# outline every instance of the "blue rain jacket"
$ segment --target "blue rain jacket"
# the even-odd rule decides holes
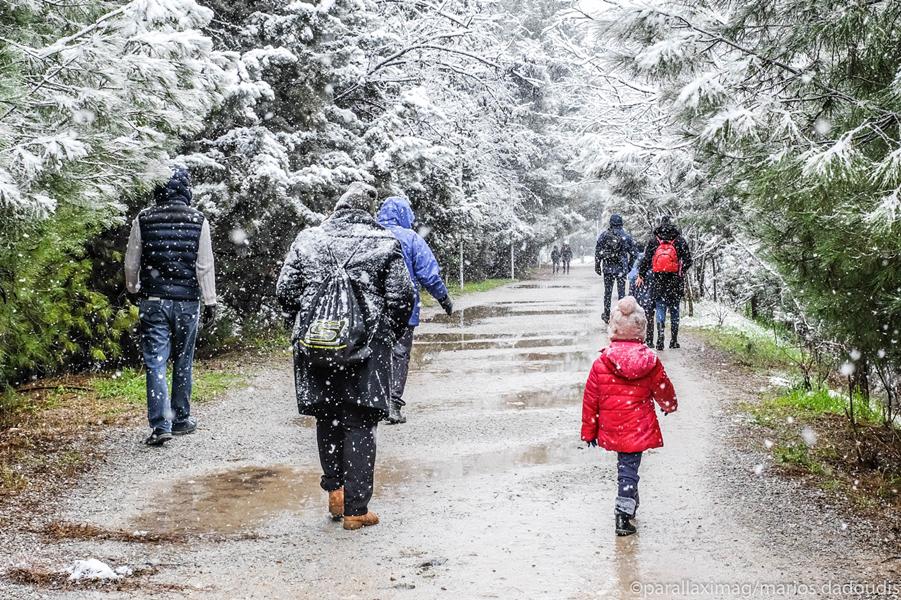
[[[414,213],[408,200],[398,197],[390,197],[384,201],[377,215],[378,222],[390,231],[401,243],[404,259],[415,290],[415,305],[408,324],[412,327],[419,326],[420,308],[419,294],[421,285],[438,301],[448,296],[448,290],[440,274],[440,268],[432,251],[422,236],[412,229],[414,221]]]

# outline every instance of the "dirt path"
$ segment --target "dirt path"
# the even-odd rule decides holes
[[[714,598],[848,597],[847,589],[825,594],[822,585],[900,580],[888,558],[866,544],[867,526],[844,520],[797,485],[754,474],[755,456],[736,452],[727,437],[734,423],[722,406],[741,392],[691,364],[699,355],[689,338],[685,351],[662,353],[680,398],[680,411],[662,422],[667,447],[647,454],[642,466],[642,503],[636,536],[618,539],[613,535],[614,455],[585,449],[579,441],[581,389],[590,364],[604,341],[600,326],[599,283],[587,267],[577,266],[569,277],[522,283],[466,298],[453,318],[434,315],[419,329],[409,393],[409,424],[380,427],[377,490],[372,506],[384,524],[361,532],[346,532],[326,518],[311,422],[296,416],[288,359],[259,374],[251,386],[199,411],[201,431],[157,451],[139,445],[142,432],[132,431],[110,442],[109,460],[79,485],[49,518],[138,531],[184,534],[186,543],[149,544],[91,540],[47,543],[39,536],[11,531],[7,566],[24,562],[60,567],[74,559],[96,557],[117,565],[148,566],[158,571],[129,592],[51,591],[0,583],[0,597],[142,597],[162,594],[160,585],[184,586],[178,597],[213,598]]]

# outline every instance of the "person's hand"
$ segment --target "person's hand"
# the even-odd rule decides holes
[[[597,441],[596,439],[594,440],[587,441],[585,442],[587,447],[597,447]]]
[[[214,304],[210,305],[204,305],[201,320],[201,328],[208,328],[215,322],[217,314],[217,306]]]
[[[451,315],[453,312],[453,303],[449,296],[447,296],[438,300],[440,305],[445,311],[447,315]]]
[[[642,287],[644,283],[643,277],[639,276],[636,279],[636,287]]]

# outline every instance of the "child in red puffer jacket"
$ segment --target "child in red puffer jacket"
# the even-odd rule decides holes
[[[584,393],[581,439],[591,446],[599,445],[607,450],[618,452],[618,494],[615,505],[616,533],[620,536],[634,534],[636,530],[631,521],[639,504],[638,483],[638,471],[643,451],[664,446],[653,403],[655,399],[665,414],[676,411],[677,405],[674,388],[656,354],[644,344],[647,322],[645,312],[631,295],[619,300],[610,317],[608,331],[611,342],[592,366]]]

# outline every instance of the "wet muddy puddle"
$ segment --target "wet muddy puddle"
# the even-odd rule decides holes
[[[171,483],[169,488],[153,495],[160,500],[130,522],[130,526],[140,530],[191,535],[217,534],[226,535],[252,530],[282,515],[320,512],[325,513],[327,496],[319,486],[321,472],[316,468],[299,469],[283,465],[269,466],[246,466],[199,476],[189,480]],[[411,486],[431,482],[480,475],[513,472],[536,466],[571,462],[581,457],[569,440],[557,440],[551,443],[450,457],[430,462],[382,461],[376,471],[375,497],[387,497],[409,495]]]
[[[459,310],[451,315],[440,313],[424,320],[428,323],[437,324],[454,327],[464,327],[483,322],[489,319],[508,317],[522,317],[568,315],[590,315],[591,311],[583,307],[574,306],[568,308],[555,305],[551,308],[535,307],[531,305],[509,304],[491,304],[489,305],[479,305]]]
[[[519,392],[503,396],[502,401],[507,408],[518,410],[538,409],[568,407],[576,407],[582,404],[583,384],[573,384],[573,385],[550,390],[546,389],[538,389]]]

